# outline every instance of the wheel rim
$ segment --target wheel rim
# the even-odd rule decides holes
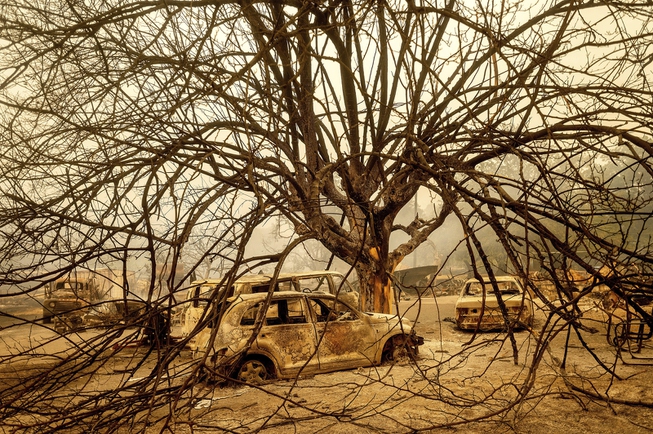
[[[403,362],[408,360],[410,356],[409,351],[405,345],[406,344],[401,344],[399,345],[394,347],[392,353],[392,360],[396,362]]]
[[[267,370],[262,362],[255,360],[250,360],[245,362],[239,370],[238,379],[244,382],[252,384],[261,384],[268,379],[268,375]]]

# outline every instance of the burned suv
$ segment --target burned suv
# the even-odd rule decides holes
[[[181,330],[182,338],[191,335],[199,320],[205,316],[207,307],[210,301],[223,300],[240,294],[267,293],[272,285],[272,291],[295,291],[307,293],[325,293],[337,295],[339,299],[354,307],[359,308],[359,293],[354,290],[341,273],[328,270],[311,271],[279,274],[275,281],[271,274],[253,274],[241,276],[226,292],[223,279],[209,279],[193,281],[188,292],[181,316]],[[195,350],[195,339],[190,339],[189,347]]]
[[[376,365],[385,360],[393,360],[416,354],[424,339],[415,335],[409,320],[392,315],[361,312],[329,294],[282,291],[270,293],[241,294],[230,299],[217,329],[205,328],[198,337],[198,346],[195,356],[204,359],[207,374],[214,379],[226,379],[230,377],[249,383],[261,383],[272,378],[292,378],[299,374],[313,374]]]

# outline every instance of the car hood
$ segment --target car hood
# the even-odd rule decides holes
[[[369,318],[373,319],[384,320],[397,319],[397,315],[395,314],[387,314],[372,312],[365,312],[365,313]]]
[[[367,317],[371,323],[399,323],[400,319],[397,314],[387,314],[371,312],[366,312]],[[408,318],[401,318],[401,322],[410,326],[411,322]]]

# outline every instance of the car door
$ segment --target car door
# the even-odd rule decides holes
[[[315,316],[320,370],[325,371],[371,365],[378,345],[373,327],[359,313],[348,306],[332,297],[308,296],[309,304]]]
[[[259,351],[266,353],[273,358],[282,376],[294,375],[301,370],[306,373],[318,371],[319,367],[316,351],[316,338],[315,329],[304,297],[274,298],[267,309],[264,322],[256,339],[256,346]],[[243,320],[248,316],[247,312]]]

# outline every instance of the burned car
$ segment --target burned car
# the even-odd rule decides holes
[[[330,294],[282,291],[271,293],[241,294],[229,300],[217,330],[206,327],[198,337],[198,349],[194,355],[204,360],[207,374],[214,379],[225,379],[231,377],[241,381],[256,384],[274,378],[293,378],[299,374],[312,374],[370,366],[416,354],[423,340],[415,334],[409,320],[393,315],[360,312]]]
[[[471,279],[466,281],[455,304],[455,321],[458,328],[465,330],[479,330],[484,331],[506,329],[508,324],[517,328],[530,327],[533,322],[533,303],[531,297],[523,288],[517,279],[511,276],[496,276],[495,282],[501,298],[506,307],[507,319],[503,315],[493,286],[489,279],[484,279],[484,285],[478,279]]]
[[[187,294],[186,301],[182,317],[181,333],[183,337],[190,335],[199,321],[203,316],[210,300],[224,299],[241,294],[262,293],[267,293],[273,280],[273,276],[269,274],[252,274],[240,277],[229,289],[226,294],[213,294],[217,291],[224,291],[224,281],[220,279],[206,279],[192,282],[191,287]],[[359,293],[354,290],[340,272],[326,270],[291,273],[283,273],[278,276],[272,288],[273,291],[295,291],[307,293],[320,293],[337,294],[339,299],[355,307],[359,307]],[[189,344],[191,350],[195,348],[194,338]]]
[[[621,351],[626,349],[633,356],[641,351],[646,341],[650,340],[653,335],[653,316],[652,312],[653,302],[653,293],[649,290],[637,287],[633,288],[624,285],[621,289],[621,296],[612,290],[605,293],[601,302],[601,307],[607,315],[607,341]]]

